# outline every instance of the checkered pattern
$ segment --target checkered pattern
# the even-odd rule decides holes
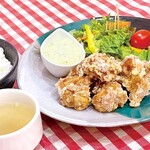
[[[21,54],[31,45],[31,43],[44,33],[52,29],[71,22],[76,21],[83,19],[101,16],[109,14],[114,15],[115,8],[116,4],[116,0],[79,0],[81,1],[75,0],[35,0],[15,0],[11,1],[7,0],[5,1],[1,1],[0,6],[0,38],[5,39],[14,45]],[[109,128],[94,128],[82,127],[68,124],[57,121],[42,114],[44,133],[42,139],[39,144],[35,150],[53,150],[58,149],[65,150],[69,149],[74,150],[84,149],[82,150],[107,149],[115,150],[120,149],[124,150],[133,149],[150,149],[150,122],[133,125],[129,126]],[[150,0],[118,0],[118,6],[120,15],[141,17],[150,19]]]

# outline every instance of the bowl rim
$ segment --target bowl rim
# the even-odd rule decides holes
[[[8,94],[12,92],[13,93],[25,95],[29,97],[31,99],[35,106],[35,112],[32,118],[31,119],[26,125],[19,129],[13,132],[7,134],[1,135],[0,136],[0,140],[3,139],[8,138],[19,135],[20,134],[21,134],[27,129],[31,126],[32,126],[32,125],[36,120],[40,114],[40,109],[37,101],[32,95],[27,92],[20,89],[16,89],[9,88],[5,89],[1,89],[0,91],[0,95],[2,93],[8,93]]]
[[[40,47],[40,53],[42,58],[43,56],[43,60],[44,59],[49,63],[56,66],[61,67],[65,67],[63,68],[75,66],[85,59],[86,54],[84,49],[82,45],[70,34],[68,33],[70,32],[68,32],[62,28],[58,28],[54,30],[43,42]],[[63,32],[72,40],[76,42],[81,49],[82,51],[81,52],[82,56],[80,62],[77,62],[73,64],[69,65],[55,63],[50,60],[48,60],[45,56],[43,52],[43,45],[45,45],[46,41],[50,38],[51,34],[53,37],[53,34],[57,33],[55,32],[60,32],[59,31]]]
[[[13,71],[16,69],[19,61],[19,54],[16,48],[11,43],[3,39],[0,39],[0,41],[4,42],[9,45],[12,49],[17,54],[16,57],[17,58],[15,62],[14,65],[13,64],[11,70],[1,78],[0,78],[0,84],[2,80],[4,80],[7,78],[12,74]],[[4,50],[5,51],[5,49],[1,45],[0,47],[2,47]],[[10,60],[9,60],[10,61]],[[11,62],[10,62],[11,63]]]

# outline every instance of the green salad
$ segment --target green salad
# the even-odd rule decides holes
[[[150,49],[145,49],[139,50],[131,46],[130,43],[131,36],[135,33],[136,29],[135,27],[131,27],[129,23],[128,25],[129,22],[123,21],[119,21],[118,23],[110,18],[110,16],[106,16],[108,17],[103,17],[99,20],[95,19],[92,19],[89,24],[83,24],[80,29],[71,31],[71,33],[79,42],[83,43],[86,53],[87,56],[93,53],[98,52],[105,53],[112,56],[122,59],[127,56],[132,54],[137,56],[142,60],[150,60]],[[127,22],[127,26],[126,24]],[[120,23],[120,27],[119,25]]]

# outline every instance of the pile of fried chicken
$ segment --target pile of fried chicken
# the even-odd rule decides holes
[[[122,60],[116,59],[112,56],[107,55],[102,53],[95,53],[90,55],[84,59],[81,63],[71,70],[67,76],[63,78],[60,78],[56,84],[56,87],[60,96],[60,103],[64,106],[78,110],[85,110],[88,106],[93,105],[96,110],[100,112],[111,112],[119,107],[123,107],[128,100],[130,107],[138,107],[145,96],[149,94],[150,86],[150,62],[146,61],[142,61],[134,55],[127,56]]]

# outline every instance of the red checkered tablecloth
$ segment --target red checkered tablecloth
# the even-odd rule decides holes
[[[120,15],[127,16],[133,16],[145,18],[150,19],[150,0],[118,0],[116,3],[116,0],[79,0],[29,0],[7,0],[5,1],[1,1],[0,6],[0,38],[6,39],[8,41],[13,44],[20,53],[21,54],[40,36],[44,33],[54,28],[76,21],[88,18],[96,17],[106,15],[109,13],[114,16],[115,7],[117,2],[118,6]],[[150,122],[145,123],[141,123],[132,125],[120,127],[105,128],[91,127],[83,127],[69,124],[55,120],[47,116],[42,114],[43,125],[44,131],[42,139],[38,145],[35,149],[38,150],[53,150],[57,149],[62,150],[73,149],[77,150],[78,149],[90,150],[107,149],[115,150],[120,149],[124,150],[133,149],[139,150],[144,149],[150,149]]]

